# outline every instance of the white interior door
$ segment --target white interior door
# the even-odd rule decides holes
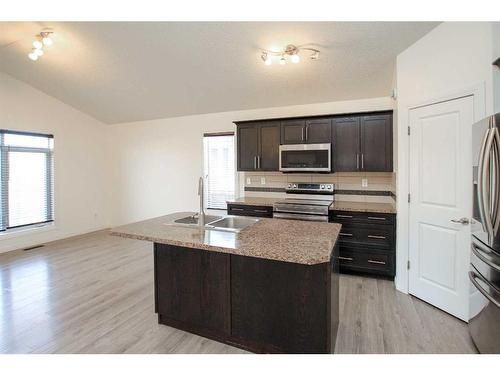
[[[470,221],[472,214],[472,171],[471,140],[473,117],[473,97],[469,96],[417,108],[410,111],[410,192],[411,196],[410,205],[409,258],[410,262],[409,277],[409,289],[410,293],[463,320],[468,321],[468,297],[469,285],[467,276],[469,265],[470,235]],[[452,221],[465,218],[464,223]]]

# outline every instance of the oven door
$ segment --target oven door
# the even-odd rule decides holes
[[[283,172],[297,172],[301,171],[308,172],[331,172],[331,144],[298,144],[296,145],[280,145],[279,151],[279,170]]]

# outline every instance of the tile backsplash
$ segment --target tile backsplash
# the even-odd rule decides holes
[[[341,172],[330,174],[287,174],[276,172],[240,172],[240,193],[245,196],[271,197],[280,198],[284,196],[284,189],[289,182],[301,182],[334,183],[336,191],[335,198],[338,201],[373,202],[386,203],[394,203],[395,199],[395,174],[390,172]]]

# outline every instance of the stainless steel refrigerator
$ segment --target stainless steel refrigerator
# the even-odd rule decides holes
[[[500,112],[473,125],[473,186],[474,190],[471,252],[469,277],[471,282],[470,299],[470,313],[469,328],[471,336],[480,353],[500,353],[500,199]]]

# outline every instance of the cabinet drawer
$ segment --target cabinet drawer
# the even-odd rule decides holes
[[[378,247],[388,248],[392,248],[393,242],[393,227],[386,225],[366,225],[360,224],[355,226],[347,225],[343,225],[339,237],[339,242],[347,244],[351,243],[356,244],[361,244]]]
[[[377,213],[360,212],[352,211],[330,211],[330,222],[335,222],[345,224],[353,223],[355,222],[359,223],[382,224],[395,224],[395,214]]]
[[[394,253],[390,251],[376,251],[368,249],[354,248],[344,246],[340,246],[339,259],[340,270],[357,271],[380,274],[381,275],[394,276]]]
[[[267,206],[252,206],[248,205],[228,204],[227,207],[227,211],[229,215],[244,216],[267,217],[271,218],[273,215],[273,207]]]

